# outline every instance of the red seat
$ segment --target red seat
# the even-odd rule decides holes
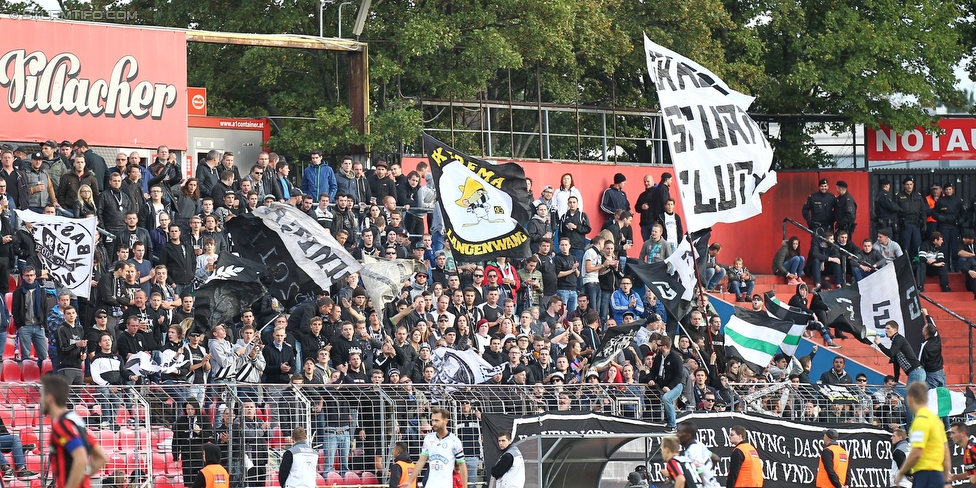
[[[40,445],[38,435],[33,427],[25,427],[20,429],[18,433],[21,440],[22,444],[31,444]]]
[[[98,436],[98,441],[104,451],[110,453],[118,450],[117,439],[116,434],[110,430],[100,430]]]
[[[23,381],[30,383],[35,383],[39,382],[41,374],[41,370],[40,369],[35,361],[26,361],[22,363],[22,369]]]
[[[34,409],[21,404],[15,404],[13,407],[13,412],[12,427],[16,428],[36,426],[36,418],[34,417],[35,413]]]
[[[0,375],[0,379],[8,383],[17,383],[21,382],[22,374],[20,364],[10,359],[3,360],[2,372]]]
[[[359,475],[352,471],[345,472],[344,480],[344,484],[348,486],[355,486],[363,484]]]
[[[323,487],[327,486],[326,484],[326,480],[323,478],[321,474],[317,474],[316,477],[316,487]]]
[[[43,362],[42,364],[41,373],[43,375],[53,371],[53,366],[51,361],[50,358],[46,358]]]
[[[41,456],[37,454],[27,453],[25,457],[27,469],[38,473],[42,473],[41,466]]]
[[[133,452],[136,450],[135,433],[133,430],[126,428],[121,428],[117,434],[118,450],[125,452]]]
[[[15,337],[17,335],[11,335],[8,331],[8,338],[3,347],[3,357],[10,358],[14,358],[16,354],[16,348],[17,346]]]
[[[166,476],[159,475],[155,477],[154,482],[154,488],[174,488],[172,481]]]
[[[361,481],[363,485],[378,485],[381,483],[376,476],[371,472],[364,472],[361,476]]]
[[[339,486],[344,484],[344,479],[338,472],[332,471],[327,474],[325,478],[326,486]]]

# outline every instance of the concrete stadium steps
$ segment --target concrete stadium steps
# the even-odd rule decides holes
[[[944,361],[948,384],[970,384],[970,362],[972,358],[969,326],[932,304],[923,297],[921,301],[938,326],[942,336]],[[949,285],[953,292],[941,292],[937,277],[926,277],[924,296],[971,320],[976,319],[976,302],[973,298],[973,293],[965,290],[964,277],[958,273],[949,273]],[[892,368],[886,356],[872,346],[867,345],[853,339],[837,340],[842,347],[834,352],[881,374],[891,374]],[[754,293],[763,294],[771,289],[779,300],[788,301],[795,293],[796,286],[787,285],[785,278],[773,275],[757,275]],[[749,307],[749,303],[735,303],[735,296],[726,290],[726,293],[711,293],[715,297],[720,298],[734,305]],[[817,333],[810,341],[823,347],[823,341]],[[805,276],[805,281],[812,287],[810,278]]]

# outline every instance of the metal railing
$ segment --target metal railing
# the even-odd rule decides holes
[[[451,413],[451,430],[459,434],[474,458],[481,460],[480,414],[530,415],[559,410],[594,411],[660,423],[664,418],[657,390],[641,384],[573,383],[564,386],[522,385],[263,385],[238,383],[208,385],[190,392],[190,385],[138,385],[112,389],[90,386],[71,388],[71,407],[108,455],[108,464],[94,476],[109,484],[117,477],[127,478],[129,486],[178,486],[202,466],[201,446],[208,441],[220,446],[234,486],[263,486],[276,475],[282,453],[289,447],[292,428],[303,427],[308,434],[309,444],[321,452],[317,469],[321,485],[354,478],[359,486],[378,486],[384,482],[394,443],[405,442],[416,460],[425,434],[431,431],[430,417],[433,407],[447,408]],[[719,400],[731,410],[747,414],[771,415],[806,422],[868,423],[886,427],[905,424],[905,405],[901,389],[874,385],[827,386],[763,381],[750,383],[734,383],[718,391]],[[39,409],[39,384],[4,384],[0,388],[6,405],[0,406],[0,420],[10,433],[19,436],[25,447],[26,467],[40,474],[43,487],[51,480],[47,451],[51,425]],[[205,402],[195,417],[178,406],[201,396]],[[470,479],[476,485],[488,482],[483,464]],[[678,405],[679,416],[702,407],[684,401]]]

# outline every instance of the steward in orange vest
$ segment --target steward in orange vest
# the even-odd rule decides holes
[[[410,477],[415,467],[415,463],[410,460],[408,448],[405,443],[399,442],[395,444],[393,453],[394,457],[394,461],[389,472],[390,485],[399,487],[402,483],[407,481]],[[417,484],[415,480],[408,488],[417,488]]]
[[[819,463],[819,467],[816,480],[816,488],[843,488],[846,484],[848,474],[849,458],[847,451],[835,442],[839,436],[835,429],[827,429],[824,434],[824,446]]]
[[[230,484],[230,476],[226,469],[220,464],[221,458],[221,451],[219,447],[208,442],[203,448],[205,466],[199,471],[194,483],[193,487],[218,488],[229,488]]]
[[[731,456],[731,460],[727,482],[727,488],[762,488],[764,480],[761,460],[755,447],[746,441],[747,431],[743,426],[737,425],[731,428],[730,440],[736,444]]]

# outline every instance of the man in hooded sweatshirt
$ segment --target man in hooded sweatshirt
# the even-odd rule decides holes
[[[207,443],[202,447],[204,456],[205,466],[198,473],[191,488],[229,488],[230,484],[230,476],[226,469],[221,464],[222,453],[220,447],[211,443]]]

